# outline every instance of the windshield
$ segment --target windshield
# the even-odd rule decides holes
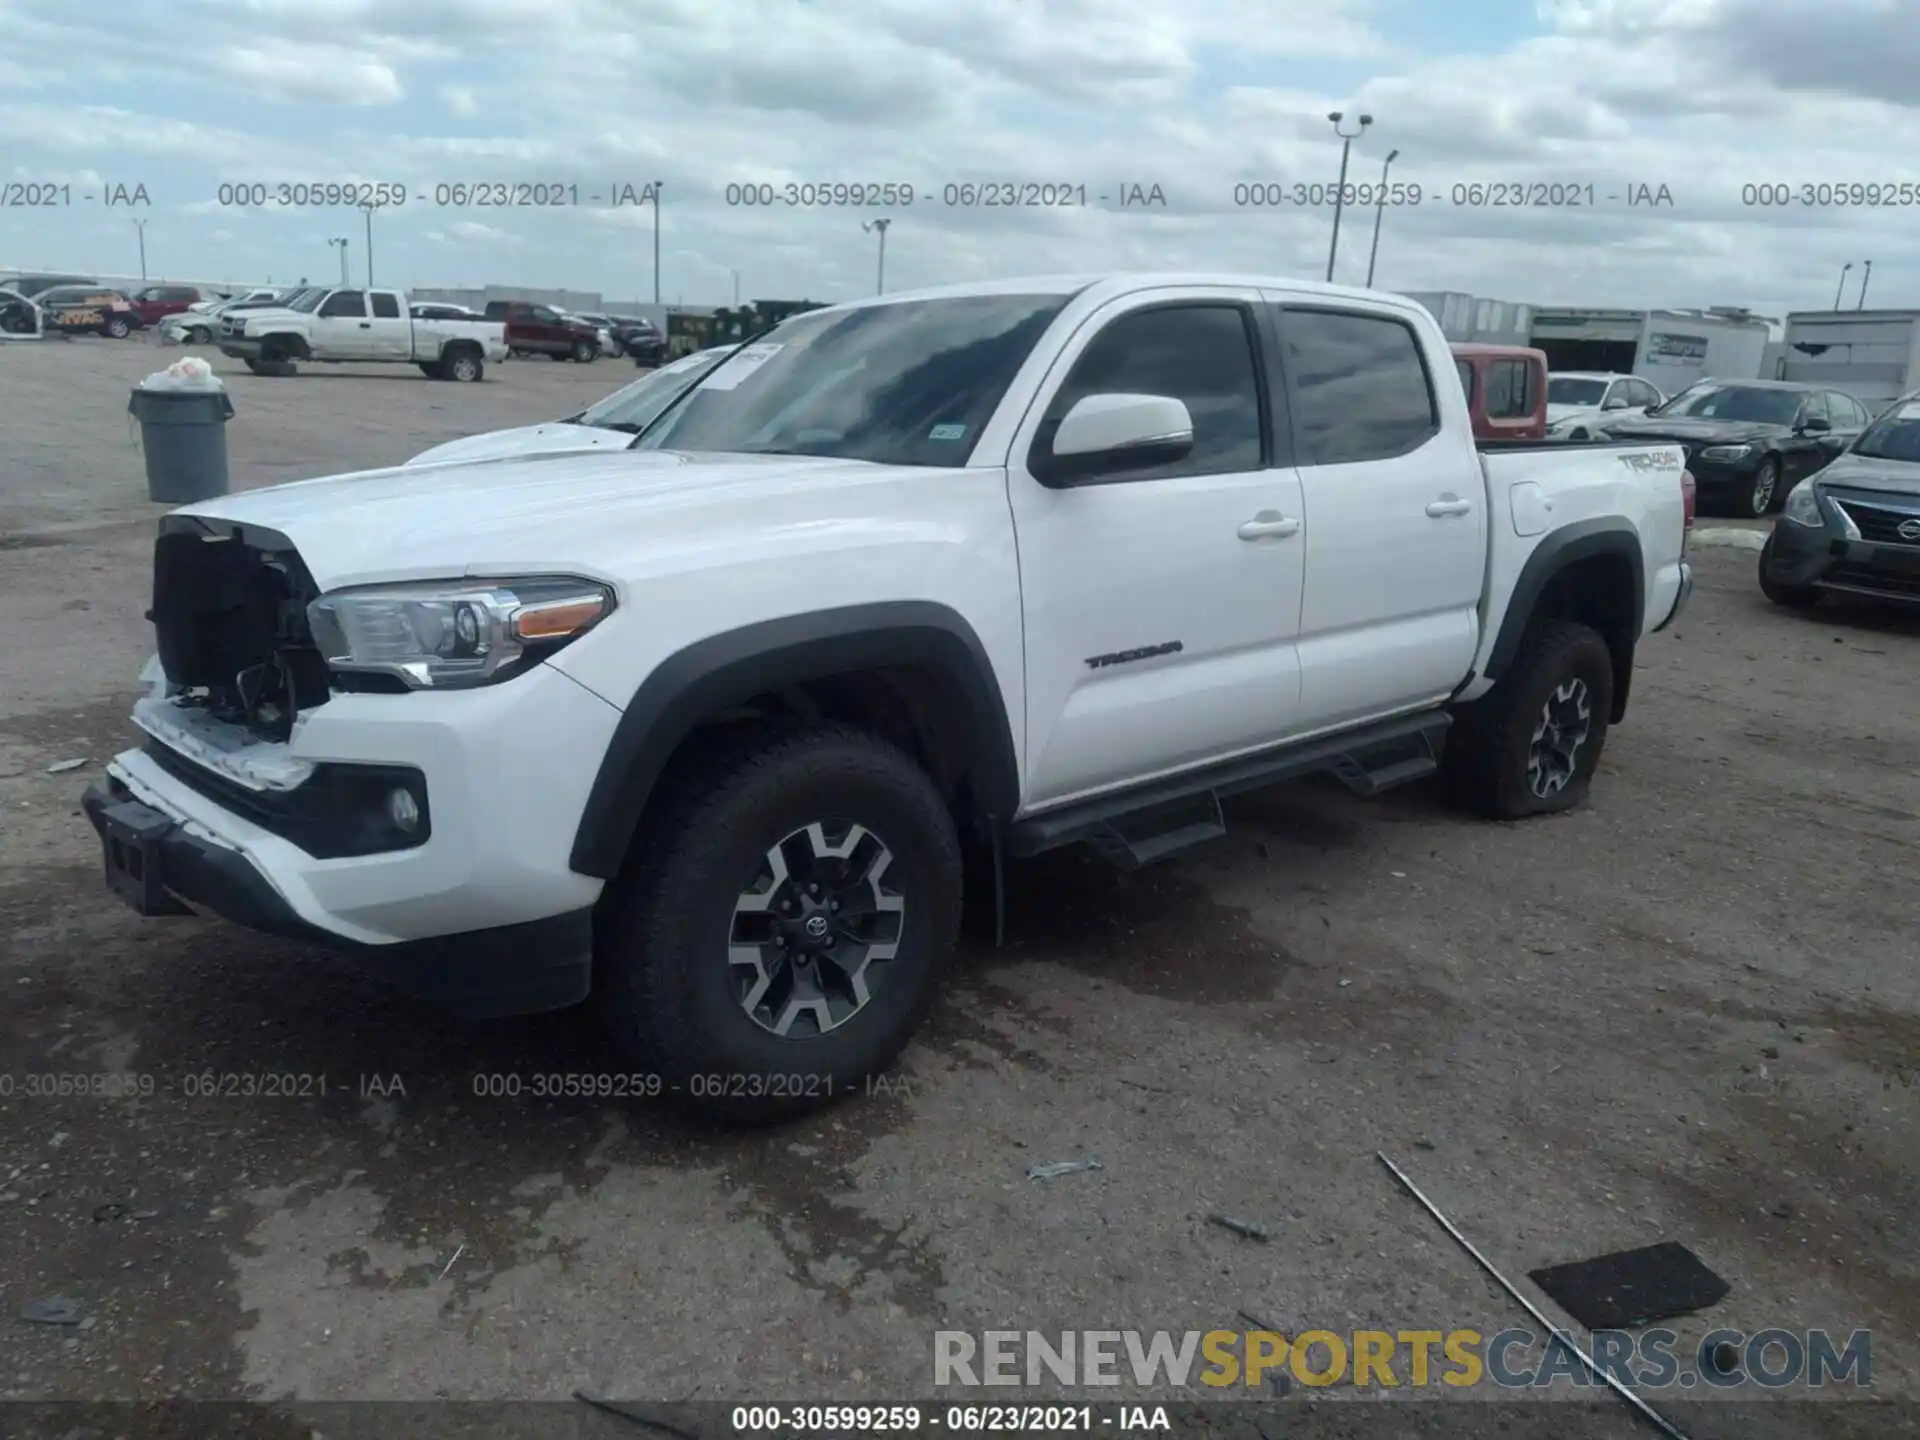
[[[601,400],[574,418],[572,423],[603,428],[630,430],[636,434],[655,418],[686,388],[703,378],[735,347],[724,347],[689,355],[653,371]]]
[[[1866,429],[1853,446],[1852,454],[1865,458],[1920,463],[1920,401],[1911,400],[1893,407]]]
[[[316,287],[297,291],[281,300],[269,303],[276,308],[285,308],[301,313],[310,313],[317,309],[330,290]]]
[[[1562,376],[1549,378],[1547,399],[1550,405],[1567,405],[1596,406],[1601,403],[1606,389],[1606,381]]]
[[[1002,295],[886,303],[796,316],[736,353],[643,440],[640,449],[824,456],[877,463],[944,467],[964,465],[1019,367],[1069,298],[1064,295]]]
[[[1699,385],[1684,391],[1654,412],[1663,417],[1687,417],[1792,426],[1803,397],[1800,391],[1743,386]]]

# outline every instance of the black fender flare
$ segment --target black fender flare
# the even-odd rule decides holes
[[[1645,560],[1640,534],[1622,519],[1603,517],[1573,523],[1546,536],[1529,557],[1517,579],[1484,672],[1485,678],[1496,681],[1507,672],[1519,650],[1543,593],[1555,577],[1575,563],[1598,556],[1617,556],[1626,560],[1632,576],[1631,621],[1624,647],[1612,645],[1615,676],[1612,720],[1617,722],[1624,714],[1633,666],[1633,650],[1644,628],[1645,592]]]
[[[810,681],[888,666],[931,668],[945,683],[970,736],[967,777],[984,816],[1005,821],[1018,806],[1019,780],[1011,723],[993,667],[975,630],[957,611],[934,601],[894,601],[845,607],[759,622],[700,640],[672,654],[645,676],[616,726],[579,822],[569,864],[575,872],[606,880],[616,875],[644,809],[674,749],[706,718],[757,695]]]

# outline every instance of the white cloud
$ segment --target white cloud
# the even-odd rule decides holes
[[[872,282],[871,208],[728,204],[728,185],[910,184],[919,192],[888,235],[889,287],[987,275],[1124,266],[1233,268],[1320,275],[1331,217],[1324,206],[1236,207],[1236,183],[1329,183],[1340,160],[1326,111],[1373,112],[1350,178],[1371,184],[1389,147],[1400,151],[1393,178],[1422,186],[1422,200],[1384,213],[1379,274],[1394,288],[1449,288],[1553,304],[1827,304],[1840,263],[1875,257],[1875,300],[1920,302],[1920,206],[1743,205],[1743,184],[1850,181],[1920,185],[1920,31],[1907,0],[1538,0],[1544,31],[1493,54],[1455,53],[1396,34],[1382,0],[1171,0],[979,0],[965,8],[880,0],[407,0],[8,0],[0,6],[0,52],[89,54],[90,73],[61,92],[16,90],[0,107],[0,147],[23,178],[90,168],[109,181],[144,181],[192,242],[223,226],[283,270],[326,270],[314,233],[359,233],[359,218],[226,208],[213,200],[220,182],[404,181],[409,203],[380,221],[379,253],[400,256],[409,240],[460,251],[462,272],[514,283],[651,291],[653,212],[647,205],[606,208],[608,195],[662,180],[663,290],[717,303],[730,300],[734,267],[757,295],[859,293]],[[944,205],[948,182],[1035,182],[1114,195],[1122,183],[1161,186],[1167,212]],[[1533,182],[1596,197],[1592,206],[1552,209],[1452,203],[1455,185]],[[579,205],[479,205],[486,181],[530,182]],[[1342,227],[1342,279],[1363,275],[1375,216],[1361,208]],[[1634,208],[1607,197],[1665,184],[1672,208]]]
[[[343,47],[273,40],[221,47],[209,59],[215,71],[245,84],[247,95],[294,102],[348,105],[382,105],[397,102],[404,93],[398,77],[389,65],[369,54]]]

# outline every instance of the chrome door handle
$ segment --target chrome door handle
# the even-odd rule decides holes
[[[1287,517],[1271,511],[1258,512],[1253,519],[1243,523],[1236,530],[1241,539],[1251,541],[1269,537],[1285,537],[1293,535],[1299,531],[1302,522],[1297,518]]]
[[[1472,508],[1472,501],[1449,496],[1430,503],[1424,509],[1429,517],[1440,518],[1468,514]]]

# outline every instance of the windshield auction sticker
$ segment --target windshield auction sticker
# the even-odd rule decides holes
[[[785,347],[780,343],[760,343],[746,346],[714,371],[701,385],[701,389],[727,391],[737,388],[748,377]]]

